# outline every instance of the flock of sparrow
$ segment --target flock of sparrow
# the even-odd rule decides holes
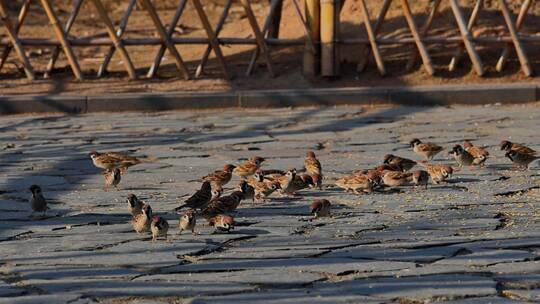
[[[189,230],[195,235],[196,217],[201,216],[218,231],[228,231],[234,228],[234,220],[231,215],[243,200],[267,201],[269,196],[276,192],[283,196],[295,196],[299,190],[310,188],[321,188],[323,176],[321,164],[313,152],[309,151],[304,161],[304,168],[298,172],[294,169],[286,170],[262,170],[261,165],[266,159],[256,156],[238,165],[226,164],[222,170],[217,170],[201,178],[202,186],[180,206],[174,210],[180,213],[179,225],[180,233],[184,230]],[[420,162],[390,154],[384,156],[383,164],[372,169],[360,170],[338,179],[335,183],[340,188],[359,194],[368,194],[382,187],[394,187],[410,185],[427,189],[429,178],[435,184],[443,182],[453,174],[453,168],[449,165],[428,163],[445,148],[433,143],[423,143],[418,138],[409,142],[414,152],[426,159]],[[154,216],[150,205],[140,200],[133,194],[129,194],[127,200],[129,211],[133,217],[131,223],[137,233],[151,232],[153,242],[159,237],[167,238],[169,224],[163,217]],[[95,166],[104,170],[105,190],[111,187],[117,187],[128,168],[144,161],[116,152],[99,153],[94,151],[89,154]],[[475,146],[469,141],[465,141],[463,145],[455,145],[449,153],[453,155],[459,167],[468,166],[476,166],[483,167],[489,155],[485,148]],[[505,140],[501,142],[500,149],[506,151],[505,155],[516,166],[526,170],[530,163],[539,158],[534,150],[526,146]],[[38,185],[32,185],[29,190],[33,193],[30,202],[34,212],[47,212],[47,203]],[[317,199],[310,206],[310,211],[314,218],[330,216],[331,203],[325,199]],[[237,188],[229,194],[222,196],[224,186],[231,181],[234,174],[242,179]],[[422,166],[425,170],[410,171],[417,165]],[[181,212],[182,208],[188,211]]]

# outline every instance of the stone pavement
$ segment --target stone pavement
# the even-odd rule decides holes
[[[540,300],[539,164],[535,162],[529,171],[515,172],[496,145],[506,137],[540,150],[540,109],[538,104],[516,106],[416,108],[412,107],[366,109],[355,107],[284,109],[237,111],[96,114],[80,116],[0,116],[1,143],[0,201],[0,303],[147,303],[151,302],[236,303],[404,303],[431,302],[462,303],[506,303]],[[217,234],[201,219],[197,228],[199,235],[177,234],[177,215],[171,210],[199,187],[198,178],[230,162],[237,163],[255,155],[266,157],[266,168],[301,167],[307,149],[315,149],[325,172],[323,191],[307,190],[296,199],[276,198],[267,203],[242,202],[236,216],[237,228],[228,234]],[[448,148],[467,139],[489,147],[491,154],[486,169],[460,169],[448,183],[415,192],[405,186],[397,193],[378,193],[360,196],[346,193],[332,185],[336,178],[353,170],[372,167],[382,162],[382,156],[389,152],[418,160],[406,143],[414,137],[436,142]],[[152,205],[154,211],[168,219],[172,227],[170,242],[151,243],[149,235],[138,235],[131,230],[125,199],[128,193],[134,193]],[[103,192],[103,177],[87,156],[94,149],[100,151],[120,151],[157,160],[132,167],[122,179],[119,191]],[[27,187],[32,184],[40,184],[51,207],[45,218],[31,217]],[[315,198],[328,198],[334,205],[334,217],[309,221],[308,205]],[[446,153],[440,153],[436,162],[454,163]],[[227,187],[236,187],[236,178]]]

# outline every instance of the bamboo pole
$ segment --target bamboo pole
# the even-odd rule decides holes
[[[369,14],[367,6],[364,0],[360,0],[361,10],[363,17],[366,30],[371,47],[376,63],[379,72],[383,77],[386,73],[385,66],[376,41],[376,37],[374,32],[372,28]]]
[[[143,5],[150,16],[162,41],[165,45],[175,60],[176,66],[181,75],[185,80],[189,80],[190,76],[187,68],[183,60],[180,55],[175,46],[172,42],[161,21],[155,9],[149,0],[141,0]],[[174,25],[173,30],[174,32]]]
[[[525,0],[522,4],[517,19],[516,24],[516,28],[519,30],[522,26],[529,9],[530,9],[532,2],[532,0]],[[512,46],[509,42],[507,45],[506,43],[503,51],[497,63],[496,68],[497,71],[500,72],[504,69],[504,66],[509,55]]]
[[[171,39],[175,28],[186,6],[187,0],[179,0],[179,5],[178,3],[177,9],[170,23],[166,33],[168,38]],[[162,43],[155,57],[154,56],[154,61],[147,73],[147,78],[153,78],[157,72],[161,63],[163,57],[166,49],[167,49],[166,45]]]
[[[516,53],[520,62],[522,70],[526,77],[530,77],[533,73],[528,59],[525,51],[522,44],[518,37],[518,31],[514,25],[514,21],[512,17],[511,13],[508,7],[506,0],[499,0],[505,21],[506,23],[516,51]]]
[[[269,30],[272,25],[273,19],[273,17],[278,7],[283,1],[284,0],[271,0],[270,5],[269,11],[262,29],[262,35],[268,37],[269,35]],[[246,76],[252,75],[251,74],[255,66],[260,50],[257,46],[253,51],[252,54],[248,67],[246,71]]]
[[[308,77],[313,77],[317,76],[320,59],[319,57],[320,53],[320,49],[317,43],[320,41],[320,6],[318,0],[305,0],[305,13],[307,26],[310,28],[310,32],[311,38],[314,43],[315,50],[311,51],[306,47],[308,46],[304,47],[303,66],[303,74]],[[306,39],[306,44],[308,43]]]
[[[462,13],[457,0],[450,0],[451,7],[457,23],[466,49],[472,62],[474,68],[479,76],[482,76],[484,73],[482,62],[477,52],[476,53],[476,48],[475,44],[472,39],[472,36],[466,24],[465,25],[465,20]]]
[[[232,0],[226,0],[225,4],[224,9],[216,26],[215,33],[217,39],[219,42],[219,38],[218,38],[223,26],[228,15],[229,10],[232,4]],[[200,63],[197,68],[195,73],[195,77],[198,78],[202,75],[205,66],[208,60],[212,47],[208,44],[202,56]]]
[[[257,21],[251,7],[249,0],[239,0],[244,8],[247,17],[253,32],[257,41],[258,46],[260,50],[265,58],[267,68],[269,73],[271,77],[275,77],[275,75],[271,58],[266,42],[257,22]]]
[[[60,25],[57,17],[51,6],[50,0],[40,0],[43,7],[46,13],[56,35],[63,49],[69,63],[75,76],[79,80],[83,80],[84,78],[81,72],[80,67],[71,46],[70,42],[67,40],[66,35]]]
[[[26,0],[21,8],[21,9],[18,16],[18,20],[14,30],[17,36],[19,32],[25,19],[28,14],[29,9],[32,2],[32,0]],[[5,47],[0,58],[0,71],[1,71],[10,53],[13,48],[12,48],[11,44]]]
[[[15,31],[8,16],[6,8],[3,1],[0,1],[0,19],[4,25],[8,37],[20,61],[23,66],[24,71],[28,80],[33,81],[35,77],[33,69],[26,55],[23,47],[19,40]]]
[[[378,34],[390,6],[393,0],[384,0],[383,5],[375,23],[373,27],[373,31],[375,36],[376,41],[380,43],[380,41],[376,38]],[[362,72],[365,68],[367,66],[369,55],[371,49],[367,47],[369,41],[367,39],[368,43],[362,45],[359,52],[360,56],[359,61],[357,65],[357,72]]]
[[[466,29],[470,32],[474,26],[476,22],[479,13],[483,5],[483,0],[477,0],[474,7],[470,17]],[[449,71],[454,71],[462,57],[464,52],[464,46],[463,41],[461,44],[460,42],[456,51],[449,64]],[[463,19],[462,23],[464,23],[464,17],[460,18]],[[472,35],[470,35],[470,38],[472,38]],[[458,25],[459,27],[459,22]]]
[[[230,79],[231,77],[227,67],[227,65],[223,55],[218,40],[217,42],[217,37],[209,22],[206,14],[200,1],[201,0],[192,0],[196,10],[202,23],[208,37],[209,44],[212,48],[221,67],[223,73],[226,79]]]
[[[119,24],[118,29],[116,33],[120,39],[123,35],[127,26],[129,19],[137,0],[130,0],[122,18]],[[102,63],[99,68],[96,76],[99,78],[106,74],[109,63],[113,56],[116,49],[115,47],[111,46],[108,50],[106,54]]]
[[[321,0],[321,23],[320,27],[321,37],[321,75],[327,77],[337,76],[339,73],[339,68],[336,64],[336,60],[338,55],[336,43],[336,36],[339,19],[337,19],[339,11],[339,0]]]
[[[83,0],[76,0],[74,4],[73,3],[73,8],[69,18],[68,19],[65,26],[64,30],[66,34],[67,35],[68,35],[75,20],[79,12],[83,2]],[[52,53],[51,58],[48,63],[44,74],[44,78],[50,78],[50,75],[52,71],[60,53],[61,48],[58,46],[54,48]]]
[[[268,37],[271,38],[278,38],[279,36],[281,20],[283,7],[283,0],[277,2],[276,6],[272,15],[272,17],[270,20],[270,24],[268,30]],[[272,0],[270,0],[270,5],[272,5]]]
[[[408,0],[400,0],[402,6],[403,12],[414,40],[419,52],[423,62],[424,67],[429,75],[433,75],[435,71],[432,65],[430,57],[419,33],[416,27],[409,5]]]
[[[441,0],[433,0],[433,4],[427,19],[425,23],[420,32],[422,36],[426,36],[427,35],[435,17],[437,15],[439,4],[440,6]],[[406,66],[406,70],[409,71],[413,68],[416,63],[418,59],[418,52],[414,49],[413,49],[409,59]]]
[[[132,62],[123,43],[116,34],[114,26],[107,13],[101,1],[102,0],[92,0],[97,11],[100,17],[104,23],[109,36],[113,42],[114,46],[118,51],[122,59],[127,72],[131,80],[137,79],[136,72]]]

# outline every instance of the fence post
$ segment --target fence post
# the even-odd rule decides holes
[[[320,9],[319,0],[305,0],[305,14],[306,18],[307,26],[310,30],[311,37],[314,44],[314,50],[311,50],[308,46],[308,40],[306,40],[306,44],[304,48],[303,67],[303,74],[308,77],[315,77],[319,71],[318,67],[320,59],[319,57],[320,53]]]
[[[339,4],[340,0],[321,0],[320,11],[321,56],[321,75],[328,77],[337,76],[339,73],[339,58],[337,42],[337,33],[339,33]]]

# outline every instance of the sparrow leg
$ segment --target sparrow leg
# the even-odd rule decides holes
[[[197,234],[193,228],[192,231],[192,235],[194,236],[198,235],[198,232]]]

